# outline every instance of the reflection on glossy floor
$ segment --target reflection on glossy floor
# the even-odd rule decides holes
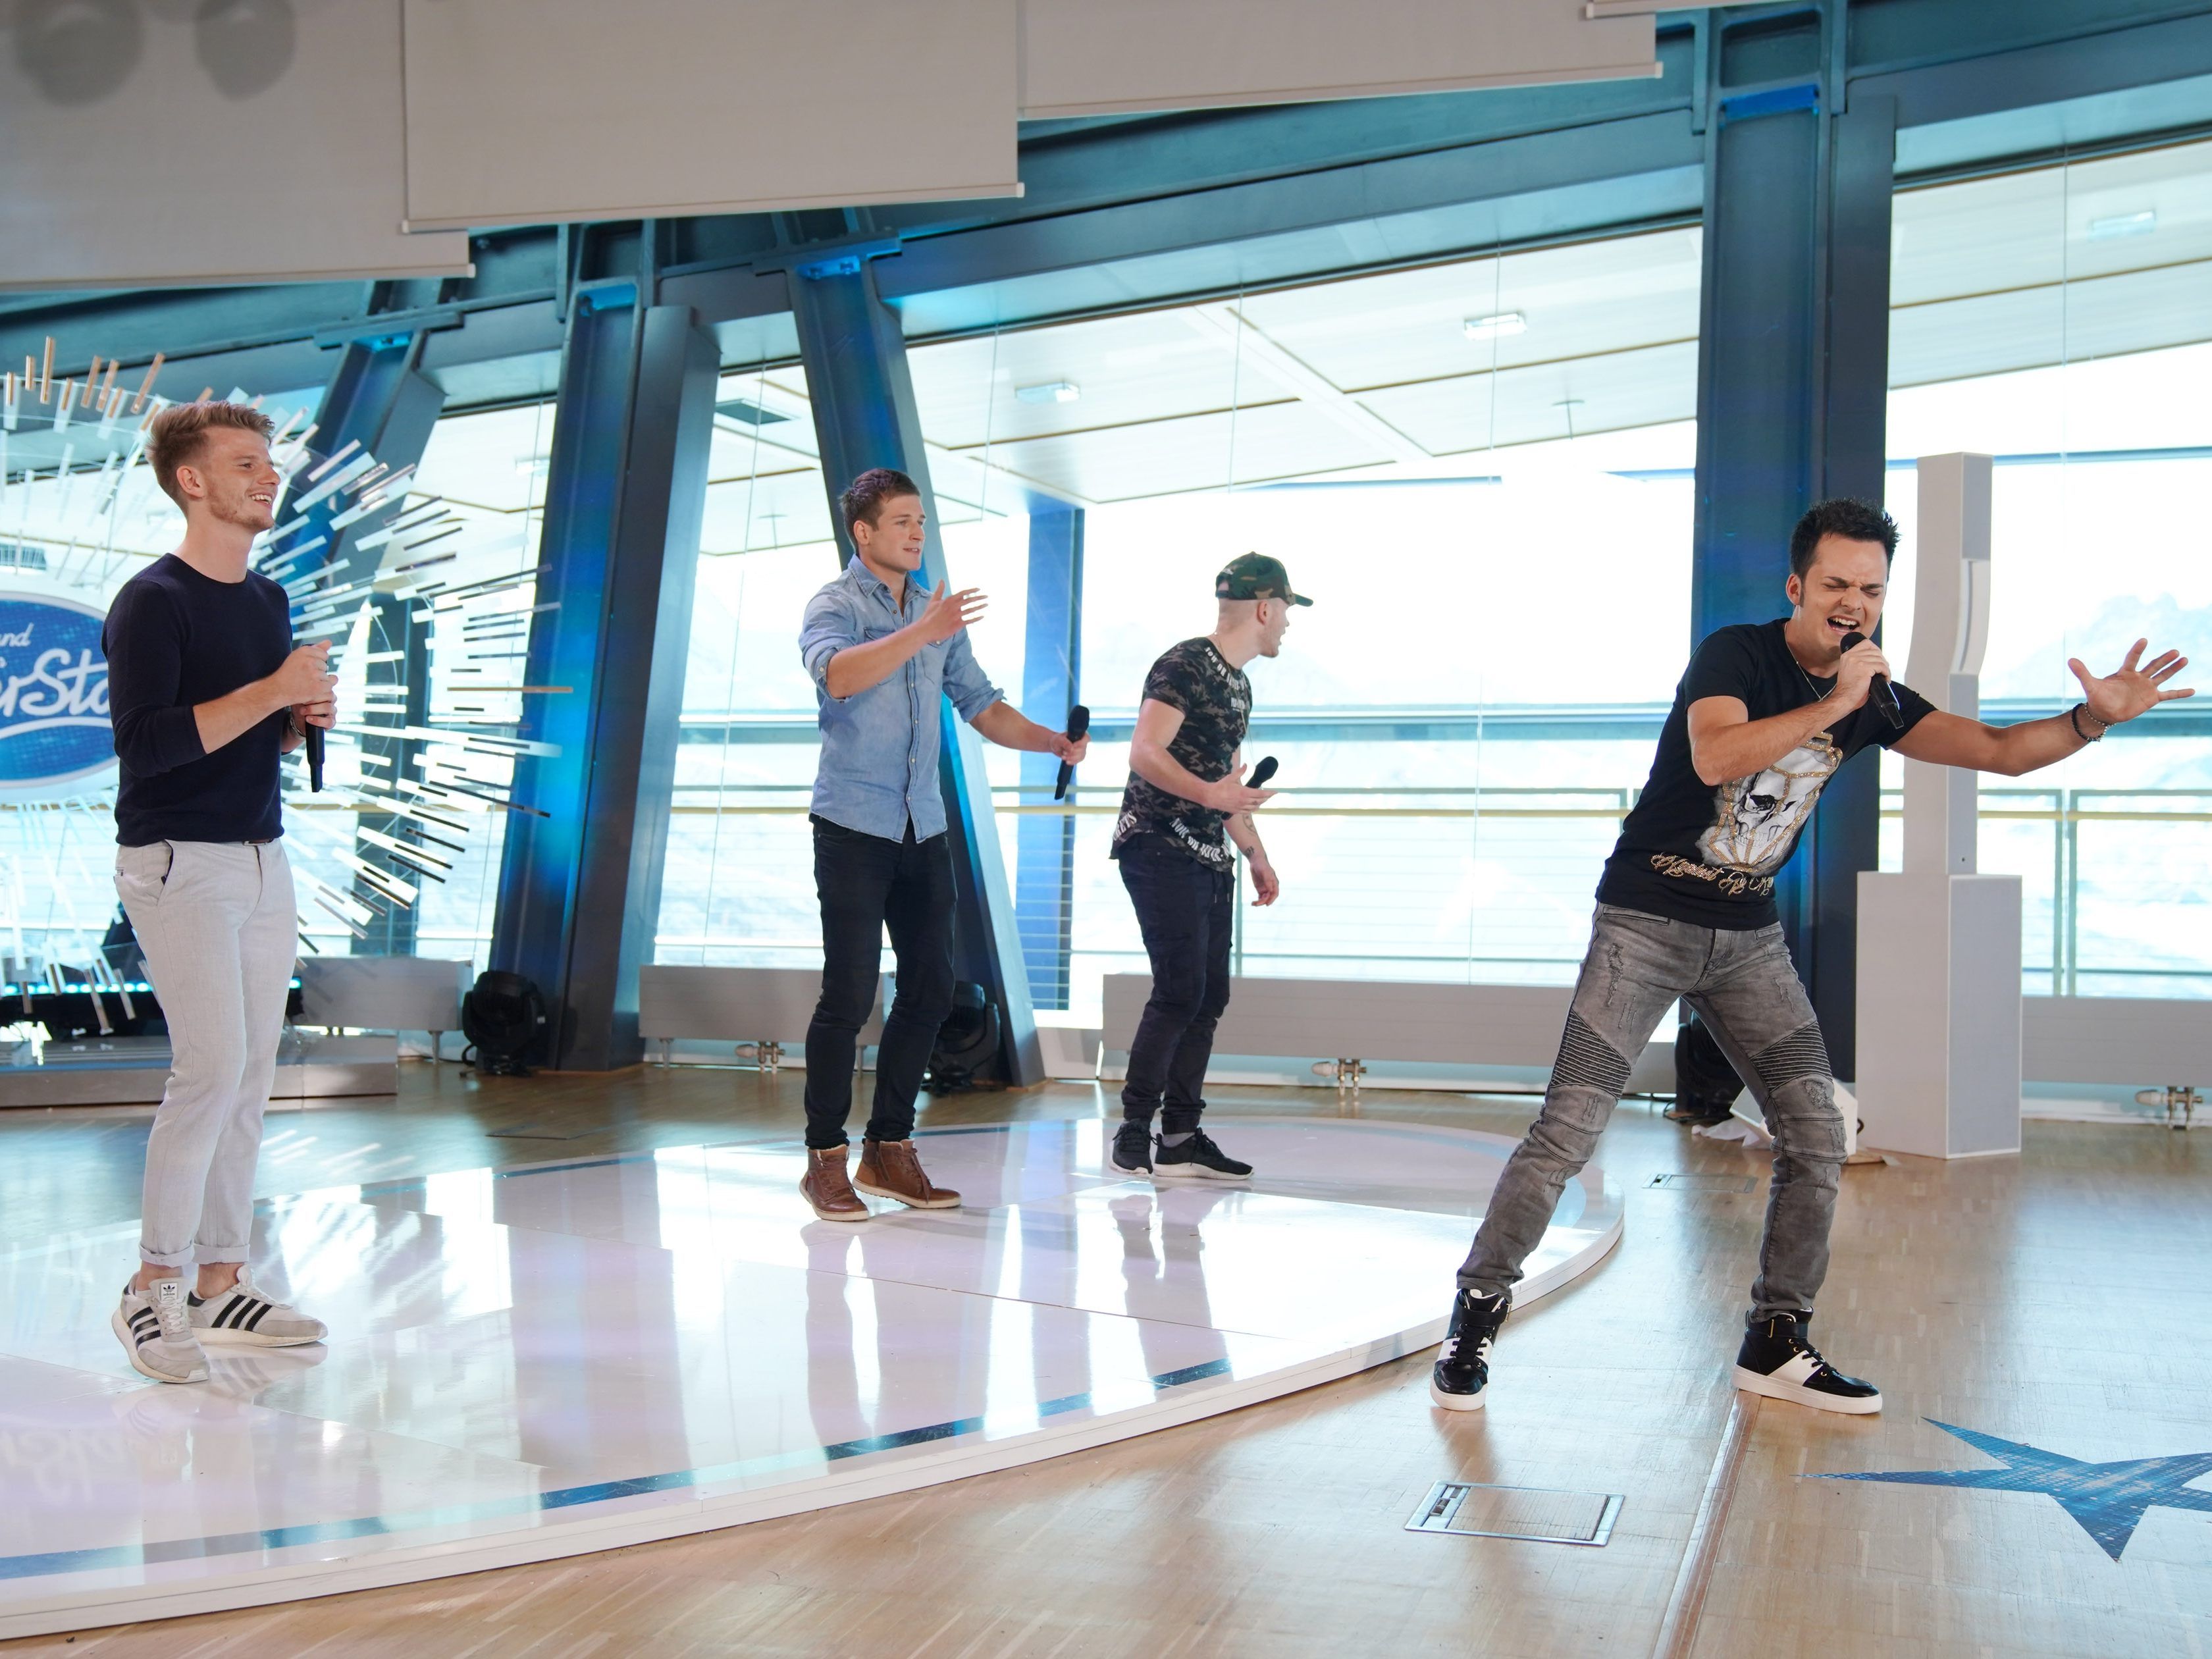
[[[884,1212],[862,1227],[816,1222],[795,1191],[796,1144],[691,1146],[319,1188],[264,1204],[258,1249],[268,1281],[331,1322],[331,1341],[311,1350],[213,1355],[214,1380],[197,1389],[145,1385],[127,1368],[105,1322],[135,1233],[127,1224],[83,1229],[1,1256],[0,1635],[276,1601],[586,1552],[830,1505],[1027,1462],[1196,1419],[1389,1362],[1436,1340],[1453,1266],[1511,1141],[1435,1125],[1239,1118],[1233,1146],[1260,1170],[1249,1188],[1125,1180],[1103,1164],[1109,1126],[1094,1118],[938,1129],[924,1139],[931,1173],[967,1196],[957,1212]],[[1595,1169],[1567,1192],[1522,1297],[1528,1301],[1593,1267],[1620,1235],[1621,1200]]]

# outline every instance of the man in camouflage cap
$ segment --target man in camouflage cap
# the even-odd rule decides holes
[[[1152,990],[1132,1043],[1112,1164],[1123,1173],[1234,1180],[1249,1176],[1250,1166],[1226,1157],[1200,1127],[1203,1085],[1218,1019],[1228,1004],[1237,867],[1231,844],[1243,853],[1253,878],[1255,906],[1273,904],[1280,887],[1251,816],[1274,792],[1245,787],[1241,749],[1252,704],[1245,664],[1279,653],[1292,607],[1312,603],[1295,592],[1280,562],[1255,552],[1233,559],[1215,578],[1218,623],[1212,633],[1174,645],[1148,672],[1131,748],[1131,771],[1111,851],[1138,915],[1152,968]],[[1151,1131],[1155,1112],[1162,1115],[1157,1143]]]

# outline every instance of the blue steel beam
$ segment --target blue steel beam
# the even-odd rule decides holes
[[[790,287],[832,519],[839,490],[868,467],[894,467],[912,476],[921,488],[927,523],[921,578],[933,589],[945,580],[946,568],[920,422],[898,319],[877,291],[872,264],[858,252],[793,268]],[[945,792],[956,888],[954,959],[957,977],[980,985],[1000,1012],[1003,1063],[1009,1083],[1025,1087],[1044,1078],[1029,984],[998,836],[981,738],[943,702],[940,784]],[[853,557],[848,531],[837,526],[840,564]]]
[[[1691,641],[1728,623],[1765,620],[1787,610],[1788,541],[1796,520],[1814,500],[1846,494],[1879,503],[1883,493],[1891,198],[1895,137],[1894,103],[1871,94],[1843,109],[1844,0],[1717,18],[1711,31],[1717,116],[1708,128]],[[1861,757],[1831,781],[1796,857],[1777,880],[1777,902],[1840,1078],[1855,1076],[1856,874],[1878,862],[1878,773],[1874,756]],[[1736,67],[1750,84],[1729,84]]]
[[[1080,700],[1080,638],[1085,514],[1081,509],[1040,503],[1030,516],[1023,705],[1036,718],[1048,721]],[[1067,1008],[1072,950],[1074,817],[1024,814],[1018,823],[1016,913],[1029,984],[1037,1006],[1060,1010]],[[1048,805],[1060,763],[1050,755],[1024,754],[1020,757],[1024,805]]]
[[[552,1014],[548,1062],[562,1069],[603,1070],[634,1062],[641,1052],[636,1015],[637,968],[653,959],[719,368],[713,338],[687,307],[641,305],[635,284],[612,284],[580,292],[571,312],[551,447],[537,603],[527,653],[528,684],[562,689],[528,698],[527,735],[558,746],[557,755],[517,762],[514,797],[548,815],[511,817],[503,854],[490,962],[537,981]]]

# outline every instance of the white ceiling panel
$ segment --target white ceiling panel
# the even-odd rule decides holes
[[[0,286],[43,288],[221,283],[466,273],[470,266],[465,235],[405,236],[400,0],[295,0],[289,7],[89,4],[13,7],[8,53],[0,56]]]
[[[1392,272],[1247,297],[1238,306],[1249,323],[1341,390],[1395,385],[1498,367],[1502,368],[1695,338],[1699,316],[1700,232],[1686,228]],[[1503,315],[1518,318],[1522,332],[1470,339],[1468,320]]]
[[[1492,86],[1655,76],[1654,25],[1650,15],[1594,21],[1583,15],[1583,0],[1369,0],[1357,7],[1328,0],[1023,0],[1023,114],[1038,118],[1370,96]]]
[[[2212,143],[2198,143],[2115,155],[1899,193],[1893,208],[1892,302],[1900,306],[2212,259]]]
[[[2212,261],[1932,302],[1892,311],[1889,383],[1893,386],[1919,385],[2212,340]]]
[[[661,216],[1018,194],[1016,0],[406,0],[406,218],[416,228]]]
[[[1358,400],[1434,455],[1440,456],[1693,418],[1696,401],[1697,349],[1695,340],[1633,350],[1363,392]]]
[[[785,463],[787,470],[769,472],[765,454],[761,475],[710,483],[707,492],[701,537],[701,552],[712,556],[725,556],[806,543],[829,542],[832,532],[830,510],[820,468]],[[823,580],[835,574],[834,559]]]
[[[1231,343],[1194,331],[1176,309],[1104,318],[912,348],[908,355],[923,429],[932,442],[957,447],[1103,427],[1282,399],[1293,390],[1252,363],[1240,364]],[[1054,386],[1075,387],[1075,399],[1062,403],[1024,400],[1020,394]]]
[[[1392,459],[1377,446],[1363,441],[1310,404],[1292,400],[1225,412],[1214,412],[1077,434],[1034,438],[994,447],[994,462],[1006,472],[1068,497],[1096,503],[1225,487],[1232,476],[1239,485],[1305,477],[1384,463]]]
[[[552,437],[554,405],[548,402],[501,410],[445,416],[436,422],[413,482],[422,491],[444,496],[453,504],[514,515],[542,501]]]

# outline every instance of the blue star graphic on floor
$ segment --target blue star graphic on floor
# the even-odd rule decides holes
[[[2092,1463],[1932,1419],[1923,1419],[2002,1462],[2000,1469],[1807,1474],[1804,1478],[1900,1483],[1946,1487],[2043,1493],[2052,1497],[2117,1562],[2148,1510],[2154,1506],[2212,1513],[2212,1492],[2193,1488],[2187,1483],[2212,1471],[2212,1454]]]

